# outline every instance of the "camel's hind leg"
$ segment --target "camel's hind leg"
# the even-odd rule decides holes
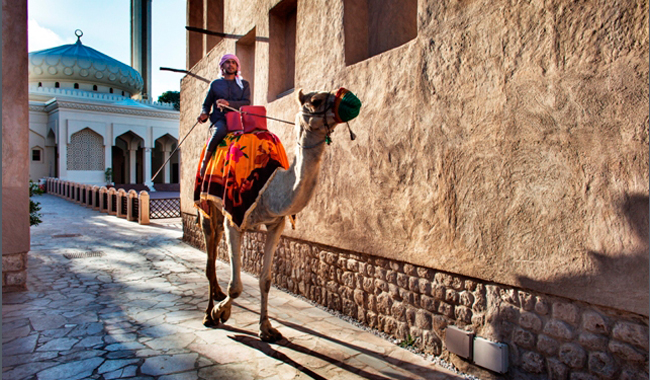
[[[267,225],[267,237],[265,245],[263,260],[263,266],[259,280],[261,295],[260,330],[259,335],[262,341],[273,342],[282,339],[282,334],[276,329],[272,327],[268,317],[268,298],[272,280],[272,267],[273,257],[285,225],[285,218],[281,217],[276,224]]]
[[[207,255],[206,276],[209,282],[209,299],[205,314],[203,321],[204,325],[209,327],[214,326],[219,322],[212,319],[211,312],[214,306],[214,301],[220,301],[227,297],[221,289],[218,283],[216,273],[216,259],[218,246],[223,234],[223,217],[220,211],[210,202],[210,212],[211,218],[205,218],[201,213],[200,220],[205,242]]]
[[[226,233],[226,241],[228,248],[230,259],[231,275],[228,287],[228,294],[226,298],[213,308],[211,315],[214,321],[220,320],[223,324],[229,319],[231,312],[232,301],[240,295],[243,289],[241,278],[241,237],[242,233],[238,231],[235,227],[230,225],[227,219],[224,222],[223,227]]]

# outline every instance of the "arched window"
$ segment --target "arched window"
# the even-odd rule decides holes
[[[78,83],[74,83],[74,89],[79,89],[79,84]]]
[[[98,89],[97,85],[93,85],[93,91],[97,91]]]
[[[38,87],[42,87],[42,82],[38,82]]]
[[[109,88],[109,91],[111,94],[115,92],[114,91],[113,88]]]
[[[123,91],[121,92],[122,96],[125,96],[125,91]]]
[[[105,155],[104,150],[103,137],[88,128],[86,128],[70,136],[70,143],[67,148],[67,170],[88,170],[103,171],[105,167],[104,163]]]
[[[55,82],[55,88],[60,88],[60,86],[59,82]]]

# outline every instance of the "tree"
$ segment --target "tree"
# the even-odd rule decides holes
[[[159,96],[158,101],[159,102],[167,103],[171,103],[174,105],[174,109],[179,110],[180,110],[180,92],[176,91],[166,91]]]

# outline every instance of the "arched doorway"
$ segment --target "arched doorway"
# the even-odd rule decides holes
[[[154,148],[152,151],[152,172],[156,173],[167,160],[176,147],[177,145],[177,139],[169,134],[166,134],[156,140]],[[179,182],[178,168],[179,161],[178,154],[174,154],[166,165],[157,176],[154,181],[155,184],[173,184]]]
[[[115,138],[115,143],[113,151],[113,166],[114,182],[117,184],[141,184],[145,182],[143,171],[144,156],[144,139],[131,131],[129,131]]]

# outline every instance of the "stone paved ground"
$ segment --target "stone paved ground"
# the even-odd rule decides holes
[[[259,291],[256,278],[247,274],[243,276],[245,291],[236,301],[230,320],[222,328],[208,329],[201,322],[207,299],[207,281],[203,275],[204,253],[180,242],[181,232],[175,222],[146,226],[102,214],[48,194],[37,199],[42,205],[43,223],[31,229],[32,250],[29,255],[28,291],[2,294],[3,380],[22,379],[56,380],[93,379],[132,379],[185,380],[206,379],[451,379],[460,377],[349,323],[277,289],[271,289],[270,313],[273,323],[287,338],[276,344],[266,344],[257,339]],[[218,276],[224,289],[229,275],[228,266],[218,262]]]

